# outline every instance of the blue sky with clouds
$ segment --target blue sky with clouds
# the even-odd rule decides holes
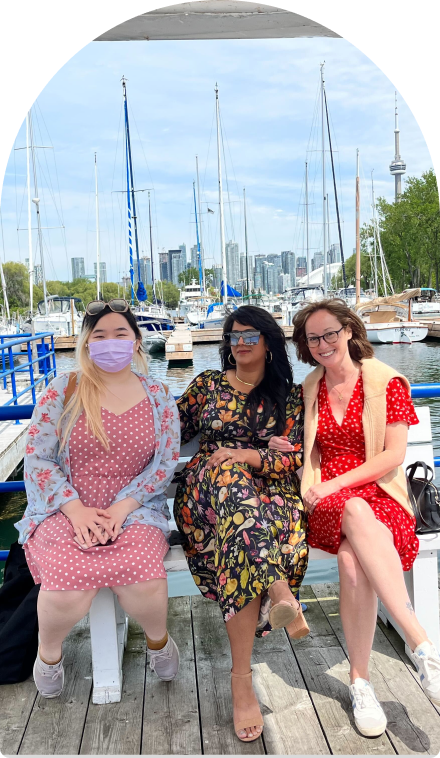
[[[244,248],[242,190],[246,186],[250,253],[274,253],[290,249],[301,255],[304,244],[304,162],[309,160],[310,248],[322,249],[320,136],[316,110],[320,76],[319,64],[325,60],[325,78],[330,111],[346,257],[355,245],[355,189],[356,147],[361,151],[361,223],[370,219],[370,171],[374,169],[376,196],[394,197],[394,181],[388,170],[394,154],[394,86],[368,58],[343,39],[316,39],[91,43],[62,68],[40,95],[34,113],[36,144],[53,145],[54,150],[37,151],[43,226],[59,226],[61,210],[66,234],[57,229],[44,231],[47,278],[69,278],[71,257],[84,256],[87,271],[92,273],[95,253],[94,152],[98,155],[100,198],[101,258],[107,263],[110,280],[115,281],[128,269],[125,198],[117,192],[124,187],[122,139],[122,74],[127,77],[133,156],[137,189],[152,188],[154,250],[173,248],[185,241],[188,251],[196,237],[192,200],[192,183],[195,177],[195,154],[199,156],[203,209],[209,205],[216,213],[203,216],[207,266],[220,260],[219,242],[214,84],[219,84],[229,195],[225,184],[226,235]],[[27,256],[27,232],[16,229],[27,226],[25,150],[12,151],[1,196],[5,260],[24,260]],[[398,97],[402,155],[409,175],[419,176],[432,165],[427,146],[411,111]],[[147,193],[137,193],[141,253],[149,254]],[[338,242],[329,158],[327,153],[326,165],[330,212],[330,242]],[[24,125],[16,139],[16,148],[25,145]]]

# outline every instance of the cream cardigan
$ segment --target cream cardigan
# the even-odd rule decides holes
[[[365,440],[366,461],[384,451],[386,425],[386,388],[392,378],[398,377],[410,392],[409,382],[404,376],[375,358],[360,360],[364,394],[364,403],[362,422]],[[318,421],[318,399],[319,383],[324,373],[324,367],[318,366],[308,375],[303,383],[303,389],[305,409],[304,434],[304,466],[301,484],[301,493],[304,495],[310,487],[321,481],[320,457],[316,441]],[[399,466],[377,480],[377,484],[393,499],[412,515],[413,513],[407,491],[406,479],[403,469]]]

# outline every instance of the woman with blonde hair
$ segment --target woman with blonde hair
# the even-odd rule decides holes
[[[36,687],[44,697],[56,697],[62,692],[64,682],[62,643],[69,631],[89,610],[93,599],[101,587],[111,587],[123,609],[141,624],[146,634],[150,665],[161,679],[168,681],[176,676],[179,663],[178,648],[167,632],[167,583],[163,560],[168,549],[167,538],[169,533],[166,491],[179,457],[180,441],[179,417],[174,399],[165,385],[149,377],[139,327],[125,300],[116,299],[106,303],[94,300],[87,307],[77,348],[79,372],[55,377],[36,404],[28,434],[25,461],[25,482],[28,504],[22,520],[16,524],[35,583],[41,584],[38,603],[40,645],[34,669]],[[131,370],[132,361],[136,364],[137,372]]]
[[[376,359],[362,320],[340,299],[329,299],[306,305],[294,316],[294,340],[299,360],[315,367],[302,384],[305,409],[304,434],[304,466],[301,491],[308,516],[307,538],[309,545],[337,555],[340,580],[340,612],[350,660],[350,692],[356,725],[362,734],[369,737],[378,736],[385,731],[387,720],[369,681],[368,665],[376,624],[378,596],[402,629],[420,675],[422,687],[432,701],[440,706],[440,657],[417,620],[407,593],[403,573],[411,568],[418,552],[418,541],[404,473],[401,466],[405,457],[409,425],[419,423],[410,396],[409,381],[392,368]],[[290,448],[285,439],[273,438],[270,445],[287,452]]]

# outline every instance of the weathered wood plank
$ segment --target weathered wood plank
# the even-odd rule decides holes
[[[27,724],[35,702],[37,694],[32,675],[31,677],[22,683],[12,685],[4,685],[0,686],[0,750],[3,755],[15,755],[18,751]]]
[[[96,705],[90,702],[80,749],[80,755],[128,755],[139,754],[141,744],[143,699],[146,658],[146,648],[145,637],[142,628],[130,618],[128,638],[123,663],[123,678],[122,697],[120,702],[102,705]]]
[[[267,755],[328,755],[328,747],[311,700],[284,630],[275,630],[267,637],[255,640],[253,659],[254,685],[262,710],[265,725],[263,738]]]
[[[233,727],[230,675],[231,663],[229,642],[220,611],[216,603],[197,596],[192,598],[193,624],[200,714],[204,755],[261,755],[265,753],[261,737],[256,741],[249,743],[242,742],[236,737]],[[263,708],[265,703],[259,703]]]
[[[294,650],[312,647],[323,648],[327,646],[337,647],[339,643],[329,623],[327,618],[320,605],[310,585],[301,587],[301,601],[307,604],[307,609],[305,617],[310,629],[310,634],[294,643]]]
[[[370,678],[388,719],[387,733],[397,754],[426,753],[437,755],[440,749],[440,719],[434,708],[406,667],[381,629],[377,627],[370,662]],[[317,585],[313,588],[342,647],[346,650],[346,645],[339,613],[339,601],[322,598],[338,596],[338,584]]]
[[[71,631],[64,644],[65,688],[59,698],[48,699],[37,696],[18,754],[29,755],[74,755],[78,753],[92,685],[90,638],[87,621],[84,619]]]
[[[180,654],[180,667],[178,675],[173,682],[161,682],[148,666],[146,675],[141,754],[146,755],[197,755],[202,753],[198,708],[197,685],[196,681],[191,612],[191,599],[187,597],[171,598],[169,602],[168,625],[169,632],[178,645]]]

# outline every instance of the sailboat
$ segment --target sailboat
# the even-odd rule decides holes
[[[161,302],[157,300],[154,272],[151,213],[151,202],[150,193],[148,193],[149,207],[150,247],[152,277],[153,283],[153,303],[148,302],[145,287],[142,281],[139,252],[138,229],[132,160],[126,84],[126,79],[122,76],[125,131],[126,185],[128,224],[128,236],[129,250],[132,312],[135,316],[142,335],[145,347],[149,350],[164,350],[167,334],[175,329],[172,318]],[[137,270],[137,288],[135,294],[133,250],[133,237],[132,230],[133,228]],[[135,297],[139,303],[135,307]]]

